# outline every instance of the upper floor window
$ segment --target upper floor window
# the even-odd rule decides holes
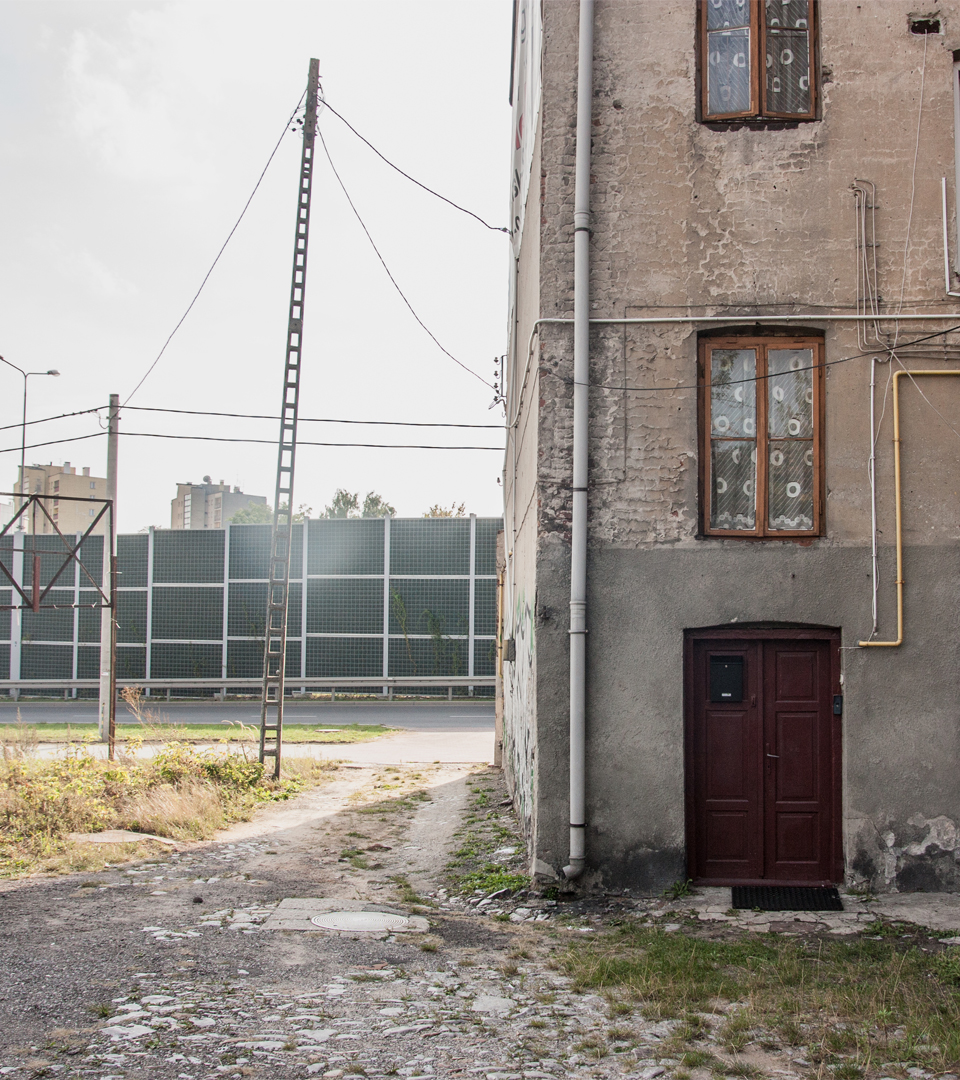
[[[699,24],[702,82],[702,119],[708,120],[757,119],[814,119],[816,114],[816,70],[814,54],[814,0],[699,0]]]
[[[736,336],[701,340],[702,486],[703,532],[708,535],[778,538],[821,534],[822,528],[823,457],[822,448],[822,340],[806,338]]]

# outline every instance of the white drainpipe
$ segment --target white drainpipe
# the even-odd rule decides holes
[[[579,877],[585,866],[585,786],[586,758],[585,722],[587,530],[590,308],[589,275],[593,30],[594,0],[580,0],[574,226],[574,351],[573,482],[570,603],[570,863],[562,869],[567,880]]]

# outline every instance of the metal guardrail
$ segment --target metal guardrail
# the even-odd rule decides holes
[[[409,676],[382,677],[333,678],[329,677],[288,678],[288,697],[299,696],[299,692],[307,688],[329,689],[334,699],[338,688],[348,692],[361,688],[380,689],[384,697],[392,697],[392,691],[406,687],[447,689],[450,699],[455,688],[493,688],[496,684],[496,676],[413,677]],[[248,677],[224,679],[130,679],[117,681],[119,689],[128,686],[151,690],[166,691],[167,699],[175,691],[181,697],[184,690],[214,689],[223,699],[228,689],[249,689],[253,697],[262,688],[262,679]],[[98,679],[48,679],[44,680],[0,680],[0,692],[5,691],[12,697],[18,696],[16,692],[44,691],[67,692],[76,689],[98,689]]]

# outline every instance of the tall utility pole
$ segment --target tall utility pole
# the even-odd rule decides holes
[[[315,138],[318,106],[319,60],[310,59],[303,133],[303,144],[283,386],[265,632],[259,759],[262,764],[267,757],[274,757],[274,777],[280,776],[288,596],[292,526],[295,459],[302,345],[303,313]]]
[[[113,759],[115,742],[116,670],[116,565],[118,434],[119,416],[119,395],[111,393],[109,403],[106,498],[112,502],[107,519],[108,525],[103,537],[102,592],[110,597],[111,607],[101,607],[101,635],[98,727],[100,740],[109,742],[109,757]]]

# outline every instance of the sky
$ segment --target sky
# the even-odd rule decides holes
[[[61,372],[29,379],[28,420],[105,406],[113,392],[131,406],[277,415],[280,404],[301,145],[296,132],[282,133],[305,88],[310,56],[319,58],[323,96],[368,140],[405,171],[497,227],[508,224],[510,0],[373,0],[249,3],[6,0],[0,7],[0,355],[23,370]],[[345,420],[503,424],[493,390],[450,360],[418,325],[391,283],[335,179],[318,140],[306,289],[300,416]],[[385,165],[327,109],[318,121],[333,163],[390,270],[420,318],[449,352],[490,384],[506,342],[508,239],[416,187]],[[121,533],[168,524],[177,482],[221,481],[274,501],[277,422],[128,410],[121,411],[120,432],[264,439],[265,445],[121,436],[117,517]],[[381,494],[403,516],[420,516],[433,504],[461,503],[480,516],[501,514],[501,451],[333,448],[299,447],[294,502],[321,512],[337,488]],[[299,440],[502,447],[501,431],[302,423]],[[12,491],[19,467],[23,378],[0,364],[0,490]],[[27,463],[63,463],[105,474],[106,438],[27,449]],[[146,382],[130,396],[182,316],[246,202],[279,138],[281,144],[249,208],[192,309]],[[100,433],[105,412],[28,426],[27,444]]]

